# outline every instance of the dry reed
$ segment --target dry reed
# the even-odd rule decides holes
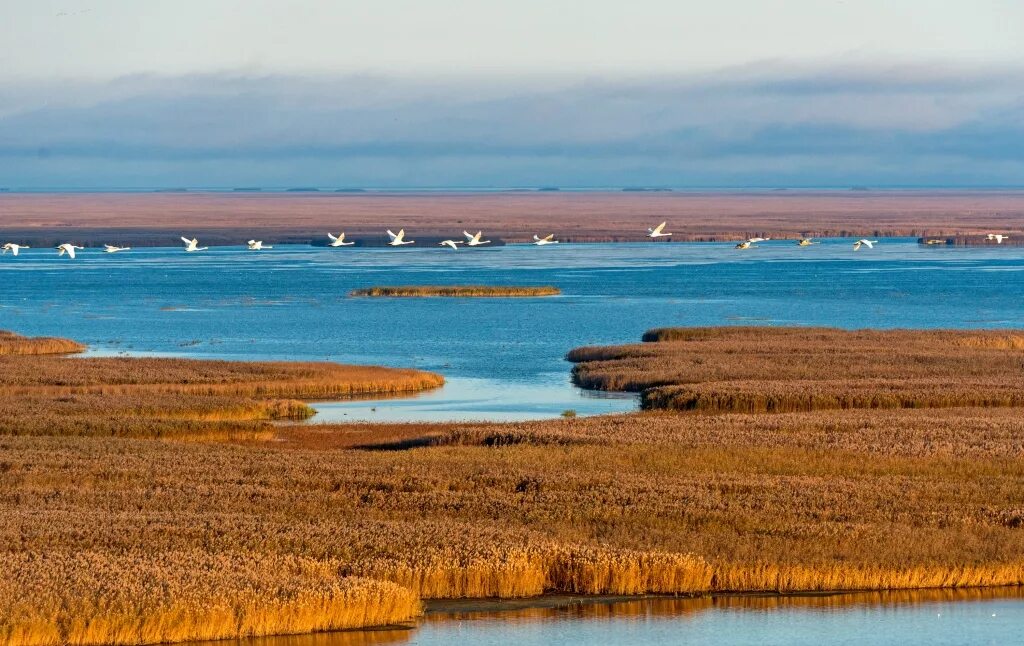
[[[353,290],[350,295],[356,297],[535,297],[559,295],[561,290],[552,286],[504,286],[464,285],[462,286],[378,286]]]
[[[184,414],[166,382],[127,376],[114,385],[70,375],[68,386],[46,370],[19,372],[17,388],[84,388],[61,403],[74,422],[96,425],[94,434],[61,423],[0,439],[0,620],[3,646],[63,644],[75,626],[91,626],[87,643],[141,643],[183,609],[180,632],[169,631],[160,639],[312,630],[318,627],[387,622],[415,611],[415,597],[529,596],[543,592],[605,593],[829,590],[1021,585],[1024,578],[1024,422],[1015,409],[977,407],[689,415],[661,412],[512,424],[325,425],[314,428],[279,426],[274,442],[210,443],[157,442],[109,435],[132,435],[132,417],[118,434],[92,416],[102,401],[121,401],[90,388],[146,386],[132,406]],[[799,338],[799,332],[703,332],[703,340],[643,344],[624,351],[630,361],[658,346],[716,344],[705,370],[734,374],[727,336],[734,335],[736,356],[745,356],[753,338]],[[926,353],[904,366],[866,358],[848,377],[884,379],[886,368],[930,379],[948,368],[947,359]],[[1009,355],[1017,337],[1006,332],[943,336],[957,352]],[[205,389],[215,373],[223,378],[214,397],[232,397],[252,384],[242,366],[224,370],[202,364],[208,374],[190,385]],[[820,363],[794,361],[778,371],[781,376],[820,369]],[[864,348],[901,340],[865,332]],[[964,373],[983,380],[989,368],[965,361]],[[837,334],[812,330],[802,348]],[[27,409],[16,403],[10,413],[21,426]],[[409,450],[350,450],[352,445]],[[827,365],[828,346],[815,348]],[[3,397],[4,406],[27,395]],[[74,361],[37,357],[26,361]]]
[[[76,342],[66,339],[47,337],[26,337],[7,331],[0,330],[0,356],[20,355],[70,354],[85,351],[85,346]]]
[[[567,355],[576,365],[573,371],[574,382],[588,388],[641,392],[643,407],[710,412],[784,412],[855,408],[1010,407],[1024,406],[1024,376],[1021,371],[1024,346],[1024,332],[1011,331],[889,330],[846,331],[817,328],[674,328],[651,330],[644,335],[645,343],[622,346],[578,348]]]
[[[373,394],[391,394],[435,388],[443,384],[442,376],[424,371],[324,363],[239,362],[130,358],[69,358],[9,354],[0,358],[0,435],[24,434],[95,435],[204,439],[234,439],[267,437],[271,432],[267,420],[308,418],[315,412],[300,400],[328,399]],[[66,348],[61,339],[46,339],[38,343],[18,342],[22,348]]]
[[[107,553],[90,551],[30,553],[0,553],[0,643],[11,646],[56,646],[72,644],[84,646],[154,644],[177,641],[225,639],[375,626],[407,621],[421,613],[418,598],[406,588],[385,582],[353,577],[339,577],[336,563],[275,555],[213,555],[200,550],[156,554],[133,552]]]

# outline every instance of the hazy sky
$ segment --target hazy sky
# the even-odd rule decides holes
[[[799,0],[467,1],[71,0],[0,0],[0,186],[337,185],[405,186],[616,185],[657,184],[679,185],[1024,184],[1024,74],[1024,2],[1013,0]]]

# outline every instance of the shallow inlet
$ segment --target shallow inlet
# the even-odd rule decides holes
[[[702,645],[777,644],[817,646],[823,644],[901,646],[921,645],[1004,644],[1018,642],[1020,626],[1024,624],[1024,596],[1020,588],[861,593],[814,595],[730,595],[696,598],[595,599],[559,597],[553,601],[545,598],[498,602],[506,610],[491,610],[492,601],[459,601],[430,603],[425,617],[413,626],[281,637],[215,642],[225,646],[363,646],[387,644],[426,646],[533,644]]]
[[[444,387],[403,397],[346,400],[310,403],[318,413],[305,423],[374,422],[446,422],[489,421],[504,422],[538,420],[556,418],[571,410],[577,416],[585,416],[623,412],[638,409],[638,398],[634,394],[587,391],[573,386],[563,374],[533,382],[509,382],[487,379],[457,377],[447,378]]]

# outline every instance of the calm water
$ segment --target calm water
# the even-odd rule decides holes
[[[634,399],[597,397],[570,386],[564,352],[579,345],[636,341],[650,327],[667,325],[810,324],[846,327],[1024,327],[1024,248],[966,249],[923,247],[911,239],[889,240],[854,254],[849,240],[831,240],[803,250],[786,241],[764,243],[761,248],[736,252],[730,244],[612,244],[504,247],[453,252],[434,248],[339,249],[286,246],[255,253],[237,247],[187,255],[178,248],[137,249],[117,256],[86,249],[74,262],[42,248],[0,257],[0,329],[71,337],[90,344],[95,351],[245,359],[306,359],[416,367],[439,371],[453,382],[449,388],[412,400],[324,405],[322,419],[510,419],[553,416],[568,408],[586,414],[633,408]],[[346,296],[352,288],[381,284],[461,284],[557,285],[565,295],[538,299],[359,299]]]
[[[430,613],[413,628],[346,632],[237,641],[227,646],[364,646],[388,644],[418,646],[472,645],[476,646],[602,644],[631,646],[686,645],[730,646],[737,645],[797,645],[948,646],[1021,643],[1024,609],[1020,589],[982,592],[964,591],[901,593],[851,594],[817,597],[727,597],[692,599],[655,599],[514,610],[499,612],[462,611]]]

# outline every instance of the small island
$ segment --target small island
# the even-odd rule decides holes
[[[350,295],[356,297],[504,297],[535,297],[552,296],[561,294],[561,290],[552,286],[497,286],[471,285],[425,286],[378,286],[353,290]]]

